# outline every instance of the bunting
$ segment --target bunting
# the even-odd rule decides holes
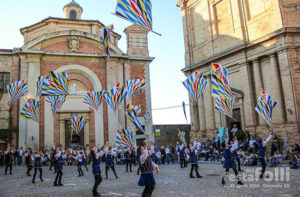
[[[20,116],[36,121],[39,121],[39,114],[40,104],[41,106],[40,102],[34,99],[29,99],[25,104],[22,110],[21,111]]]
[[[17,100],[29,93],[29,91],[27,83],[23,80],[19,81],[17,81],[12,83],[9,85],[7,85],[7,88],[9,96],[10,101],[12,104],[12,102]]]
[[[72,136],[74,131],[76,134],[80,134],[78,133],[83,130],[84,127],[87,122],[83,117],[74,116],[71,120],[71,134]]]

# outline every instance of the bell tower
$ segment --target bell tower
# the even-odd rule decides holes
[[[64,15],[65,13],[65,18],[75,20],[80,20],[81,18],[81,17],[83,10],[81,6],[77,3],[76,4],[75,0],[72,0],[72,1],[63,7]]]

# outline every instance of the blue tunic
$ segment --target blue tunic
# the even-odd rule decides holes
[[[106,161],[105,159],[106,165],[107,166],[113,166],[113,158],[112,154],[107,154],[106,157]]]
[[[41,157],[35,157],[34,162],[34,168],[41,168],[42,166]]]
[[[130,158],[130,154],[129,151],[125,151],[124,156],[125,159],[129,159]]]
[[[236,150],[232,152],[232,157],[234,158],[238,158],[238,155]]]
[[[190,149],[190,163],[193,164],[197,163],[197,155],[195,150]]]
[[[264,158],[265,156],[266,146],[263,146],[263,143],[258,143],[258,150],[259,148],[258,153],[258,158]]]
[[[183,148],[179,151],[179,155],[180,159],[184,159],[184,154],[185,148]]]
[[[101,171],[100,166],[101,160],[100,156],[97,160],[96,157],[96,156],[94,153],[92,156],[93,163],[92,164],[92,170],[94,175],[101,175]]]
[[[56,170],[62,170],[63,169],[62,156],[60,156],[55,163],[55,166]]]
[[[154,177],[152,172],[150,173],[141,174],[140,178],[138,182],[138,185],[141,186],[152,186],[156,184]]]
[[[236,165],[233,159],[232,158],[232,154],[229,148],[225,148],[223,151],[223,155],[225,160],[224,163],[223,168],[236,168]]]

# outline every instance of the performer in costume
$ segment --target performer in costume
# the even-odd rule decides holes
[[[198,171],[198,167],[199,169],[198,165],[197,160],[198,162],[197,150],[194,149],[196,148],[194,145],[193,147],[191,143],[190,146],[189,151],[190,155],[190,159],[191,167],[190,178],[196,178],[193,175],[194,168],[196,173],[197,178],[202,178],[202,175],[201,177]]]
[[[112,151],[112,147],[109,147],[108,151],[105,153],[105,157],[106,171],[106,179],[108,179],[108,172],[109,168],[111,168],[117,180],[118,177],[115,170],[114,165],[114,156]]]
[[[261,163],[262,167],[260,178],[264,178],[263,177],[265,171],[266,165],[265,158],[266,144],[271,140],[272,136],[272,134],[270,134],[268,138],[264,141],[261,140],[263,139],[259,139],[258,143],[255,143],[255,145],[258,150],[258,158]]]
[[[132,170],[132,166],[131,159],[132,161],[131,154],[131,150],[128,148],[126,148],[124,154],[126,165],[126,172],[128,172],[128,165],[130,169],[130,172],[134,172]]]
[[[157,173],[159,173],[159,169],[157,165],[153,162],[150,156],[149,152],[147,148],[146,141],[144,141],[144,146],[140,146],[138,150],[141,153],[140,158],[141,168],[140,166],[141,173],[140,178],[138,184],[140,186],[145,186],[144,191],[143,189],[142,197],[151,197],[153,190],[154,192],[156,182],[155,181],[153,174],[154,169],[156,169]]]
[[[40,179],[43,183],[42,172],[42,159],[43,155],[39,152],[41,151],[36,151],[33,160],[34,158],[34,174],[33,178],[32,183],[35,183],[35,179],[37,172],[38,169],[40,174]]]
[[[97,189],[100,184],[102,181],[100,165],[101,161],[101,157],[103,156],[105,152],[102,150],[105,150],[107,146],[108,143],[106,143],[106,145],[102,148],[101,152],[100,150],[98,150],[95,146],[92,151],[91,149],[92,162],[93,160],[92,166],[92,170],[94,175],[95,181],[92,193],[93,193],[93,196],[102,196],[98,193]]]
[[[83,165],[86,169],[86,171],[88,171],[87,164],[88,155],[87,151],[85,151],[83,152],[82,163],[82,167]]]
[[[77,165],[79,174],[78,177],[83,176],[84,176],[83,172],[81,168],[82,164],[82,161],[83,155],[82,155],[78,152],[77,151],[77,156],[73,156],[73,159],[77,160]]]
[[[61,150],[58,148],[56,148],[56,154],[54,155],[55,163],[55,167],[57,174],[54,182],[54,186],[63,186],[61,179],[62,179],[63,173],[63,159],[67,158],[66,157],[66,155],[63,155]]]
[[[234,160],[236,160],[238,164],[238,171],[242,172],[240,165],[240,159],[237,153],[238,147],[238,141],[236,136],[234,136],[233,140],[235,141],[231,141],[231,146],[233,147],[234,145],[234,149],[235,149],[232,154],[233,161]]]
[[[50,167],[49,170],[51,171],[52,170],[52,166],[54,166],[55,169],[55,157],[54,157],[56,153],[56,148],[54,144],[53,147],[52,147],[50,155],[51,155]],[[55,175],[56,172],[56,168],[54,173]]]
[[[223,155],[225,160],[224,163],[223,168],[225,168],[226,169],[225,174],[222,178],[222,184],[225,185],[225,179],[227,179],[228,175],[229,169],[232,168],[238,181],[237,184],[242,185],[244,184],[241,181],[239,175],[238,177],[238,172],[236,168],[236,165],[232,157],[232,152],[238,148],[234,146],[230,148],[229,147],[228,143],[225,140],[222,144],[223,150]]]
[[[183,144],[182,143],[179,147],[179,151],[180,163],[181,168],[183,168],[187,167],[187,165],[185,159],[185,148]]]
[[[11,152],[10,148],[6,148],[8,149],[4,152],[5,158],[5,166],[6,164],[5,171],[5,175],[7,175],[7,171],[9,167],[10,169],[10,175],[12,175],[12,165],[13,161],[12,150]]]
[[[33,168],[32,163],[32,152],[31,148],[28,148],[24,156],[25,156],[25,161],[27,168],[27,172],[25,173],[29,176],[31,176],[30,172]]]

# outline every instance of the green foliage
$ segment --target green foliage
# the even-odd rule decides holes
[[[242,130],[238,130],[235,134],[235,135],[238,139],[239,140],[243,140],[245,137],[246,136],[244,131]]]
[[[18,129],[17,127],[13,127],[12,116],[12,106],[10,103],[9,108],[8,124],[8,128],[6,129],[0,129],[0,139],[6,142],[7,143],[11,143],[12,139],[13,133],[18,133]]]

